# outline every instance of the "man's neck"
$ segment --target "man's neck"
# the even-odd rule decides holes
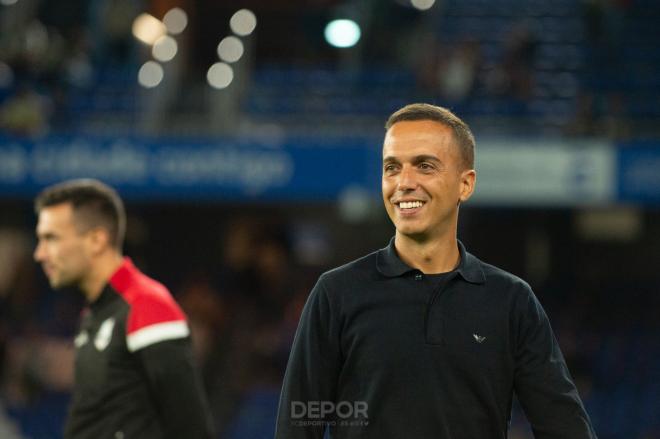
[[[418,240],[401,234],[398,231],[395,236],[395,247],[400,258],[406,264],[427,274],[432,274],[449,272],[456,268],[461,260],[455,233],[449,233],[444,236],[438,237],[434,239]]]
[[[93,266],[85,280],[80,287],[88,303],[94,302],[100,295],[108,281],[119,268],[123,262],[123,257],[119,252],[111,251],[101,255],[94,261]]]

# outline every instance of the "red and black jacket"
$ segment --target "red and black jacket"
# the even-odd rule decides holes
[[[211,422],[200,379],[194,363],[188,325],[185,316],[165,286],[142,274],[127,257],[121,266],[111,278],[99,297],[83,313],[80,331],[74,341],[76,350],[74,392],[65,429],[65,438],[121,439],[178,438],[207,438],[212,436]]]

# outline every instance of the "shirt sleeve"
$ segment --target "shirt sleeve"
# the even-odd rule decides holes
[[[571,377],[557,341],[552,330],[546,314],[531,289],[527,287],[516,312],[517,338],[515,358],[516,364],[514,380],[514,388],[523,409],[531,425],[536,439],[596,439],[596,435]]]
[[[166,341],[141,349],[137,353],[146,375],[153,400],[157,409],[165,437],[169,439],[187,438],[194,439],[207,439],[213,437],[213,428],[210,414],[200,378],[194,361],[190,338]]]
[[[212,437],[212,423],[202,384],[193,354],[189,328],[184,314],[169,293],[158,292],[141,295],[133,302],[128,316],[126,341],[128,350],[134,354],[138,360],[147,381],[150,393],[166,438],[184,438],[199,439]]]
[[[275,437],[277,439],[301,439],[322,438],[328,422],[331,418],[322,414],[323,403],[335,402],[337,381],[341,365],[338,320],[324,285],[324,278],[321,277],[312,291],[304,307],[292,347],[283,383],[279,406]]]

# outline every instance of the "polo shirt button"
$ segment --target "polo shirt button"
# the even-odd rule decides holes
[[[423,275],[421,273],[417,273],[414,278],[417,281],[421,281],[423,279]]]

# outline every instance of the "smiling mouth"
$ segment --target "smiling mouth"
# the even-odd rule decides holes
[[[405,211],[411,211],[418,208],[421,208],[425,203],[421,201],[405,201],[401,202],[395,203],[399,208],[400,210]]]

